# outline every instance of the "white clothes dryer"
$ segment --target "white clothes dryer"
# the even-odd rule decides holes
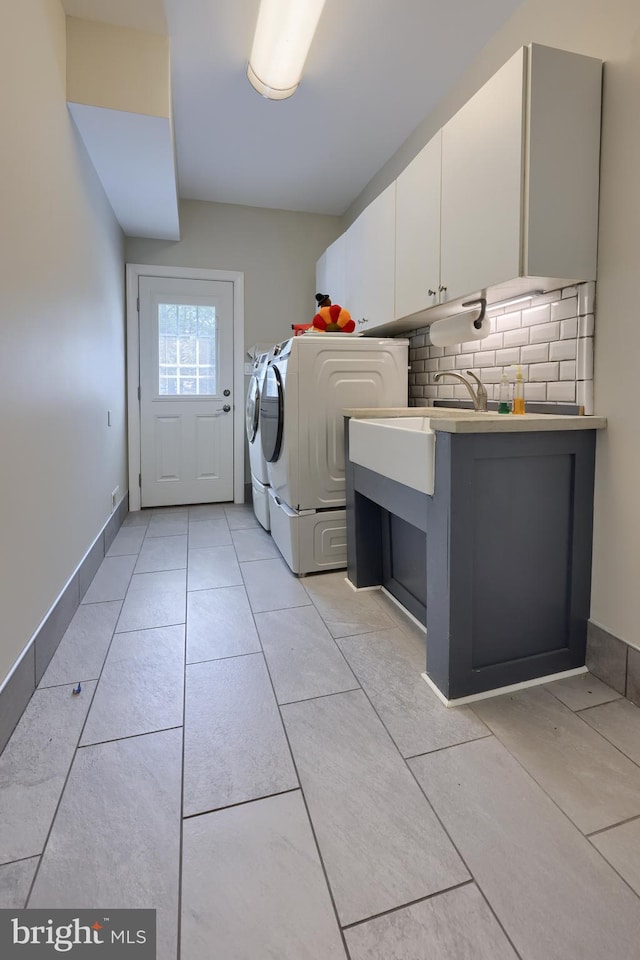
[[[408,402],[408,339],[354,337],[343,334],[306,335],[287,340],[269,362],[262,390],[260,422],[262,443],[270,485],[270,521],[272,536],[295,574],[346,567],[344,428],[344,408],[405,407]]]
[[[260,422],[260,402],[264,379],[269,361],[273,355],[273,349],[256,355],[254,361],[246,399],[246,434],[248,443],[252,490],[253,509],[257,519],[266,530],[270,530],[269,509],[269,496],[268,489],[269,481],[266,463],[262,449]]]

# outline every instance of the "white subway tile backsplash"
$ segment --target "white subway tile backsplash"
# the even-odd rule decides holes
[[[562,321],[560,325],[560,339],[569,339],[576,338],[577,334],[577,318],[573,318]]]
[[[575,381],[568,381],[564,382],[547,383],[547,400],[558,402],[575,402],[576,390]]]
[[[541,363],[549,361],[549,344],[543,343],[522,347],[521,352],[521,359],[523,363]]]
[[[535,298],[534,299],[535,304],[545,304],[553,302],[561,298],[562,294],[561,288],[553,291],[549,291]]]
[[[551,304],[551,321],[559,321],[573,317],[577,317],[577,297],[570,297]]]
[[[469,399],[465,386],[452,380],[433,382],[435,372],[474,370],[486,382],[489,399],[495,399],[503,372],[513,380],[517,364],[521,364],[525,381],[525,398],[530,401],[579,402],[587,413],[593,413],[593,352],[595,284],[579,284],[556,290],[532,299],[526,309],[516,310],[502,307],[489,316],[491,333],[485,339],[444,348],[424,345],[427,328],[420,328],[409,334],[411,363],[410,394],[412,404],[425,406],[437,399]]]
[[[575,340],[560,340],[549,344],[549,360],[575,360],[577,352],[577,345]]]
[[[594,409],[594,399],[593,380],[587,381],[577,381],[576,388],[577,388],[576,397],[576,401],[579,405],[583,406],[585,415],[593,415]]]
[[[527,382],[524,387],[525,401],[536,402],[543,402],[547,400],[547,383],[535,383]]]
[[[461,344],[461,352],[466,353],[475,352],[481,350],[493,349],[502,346],[502,334],[491,333],[480,340],[472,340]]]
[[[474,359],[473,354],[459,354],[455,359],[456,368],[460,369],[467,368],[471,367]]]
[[[510,313],[495,317],[495,329],[498,331],[505,331],[515,329],[521,327],[521,311]]]
[[[530,329],[527,327],[508,331],[503,334],[503,344],[504,348],[511,347],[521,346],[529,343],[529,337]]]
[[[503,345],[503,334],[499,332],[490,335],[482,341],[475,341],[473,347],[474,351],[481,350],[483,351],[500,349]]]
[[[593,380],[593,340],[590,338],[582,338],[577,341],[578,348],[577,351],[577,379],[582,380]]]
[[[549,322],[550,318],[550,304],[544,304],[542,305],[534,306],[528,309],[522,311],[522,326],[530,326]]]
[[[501,380],[503,372],[503,366],[497,367],[482,368],[481,378],[484,384],[492,384],[499,383]]]
[[[482,352],[478,352],[474,355],[474,359],[471,365],[473,367],[483,367],[494,366],[496,362],[495,357],[495,351],[484,351]]]
[[[578,317],[578,337],[592,337],[594,334],[594,314],[587,314]]]
[[[532,344],[537,343],[554,341],[559,339],[560,331],[560,326],[559,322],[551,322],[546,324],[532,327],[530,331],[530,341]]]
[[[558,363],[550,363],[541,363],[531,364],[529,370],[529,380],[534,381],[558,381],[559,367]]]
[[[575,382],[576,378],[576,361],[573,360],[560,361],[560,366],[559,377],[560,381],[566,381],[570,380]]]
[[[508,349],[496,350],[496,365],[505,366],[512,364],[518,364],[520,361],[520,349],[516,347]]]
[[[578,315],[581,316],[594,313],[596,290],[596,286],[595,282],[588,282],[580,285],[578,291]]]

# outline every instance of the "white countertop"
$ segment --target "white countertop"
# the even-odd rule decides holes
[[[432,407],[404,407],[402,408],[363,408],[343,409],[343,415],[358,419],[401,417],[423,417],[431,419],[431,429],[451,433],[484,433],[562,431],[570,430],[603,429],[607,426],[606,418],[594,416],[579,416],[531,413],[522,415],[500,414],[494,411],[482,412],[460,408]]]

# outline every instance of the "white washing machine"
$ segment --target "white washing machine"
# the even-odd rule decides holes
[[[248,444],[252,489],[252,499],[255,516],[266,531],[270,529],[269,508],[269,494],[268,489],[269,481],[266,462],[262,450],[260,420],[260,402],[264,379],[269,361],[273,355],[273,349],[255,355],[246,401],[246,432]]]
[[[271,534],[294,574],[346,567],[346,542],[343,409],[348,408],[383,407],[405,407],[408,402],[408,339],[350,337],[344,334],[307,334],[285,342],[269,362],[262,389],[260,421],[262,445],[270,484],[269,499]]]

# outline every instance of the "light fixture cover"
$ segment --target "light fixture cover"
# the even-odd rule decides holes
[[[299,84],[304,65],[324,4],[326,0],[261,0],[255,35],[247,71],[248,78],[254,88],[265,97],[272,99],[285,99],[293,94]]]
[[[486,310],[489,311],[503,307],[509,306],[532,299],[544,293],[544,290],[538,289],[526,294],[516,296],[487,305]]]

